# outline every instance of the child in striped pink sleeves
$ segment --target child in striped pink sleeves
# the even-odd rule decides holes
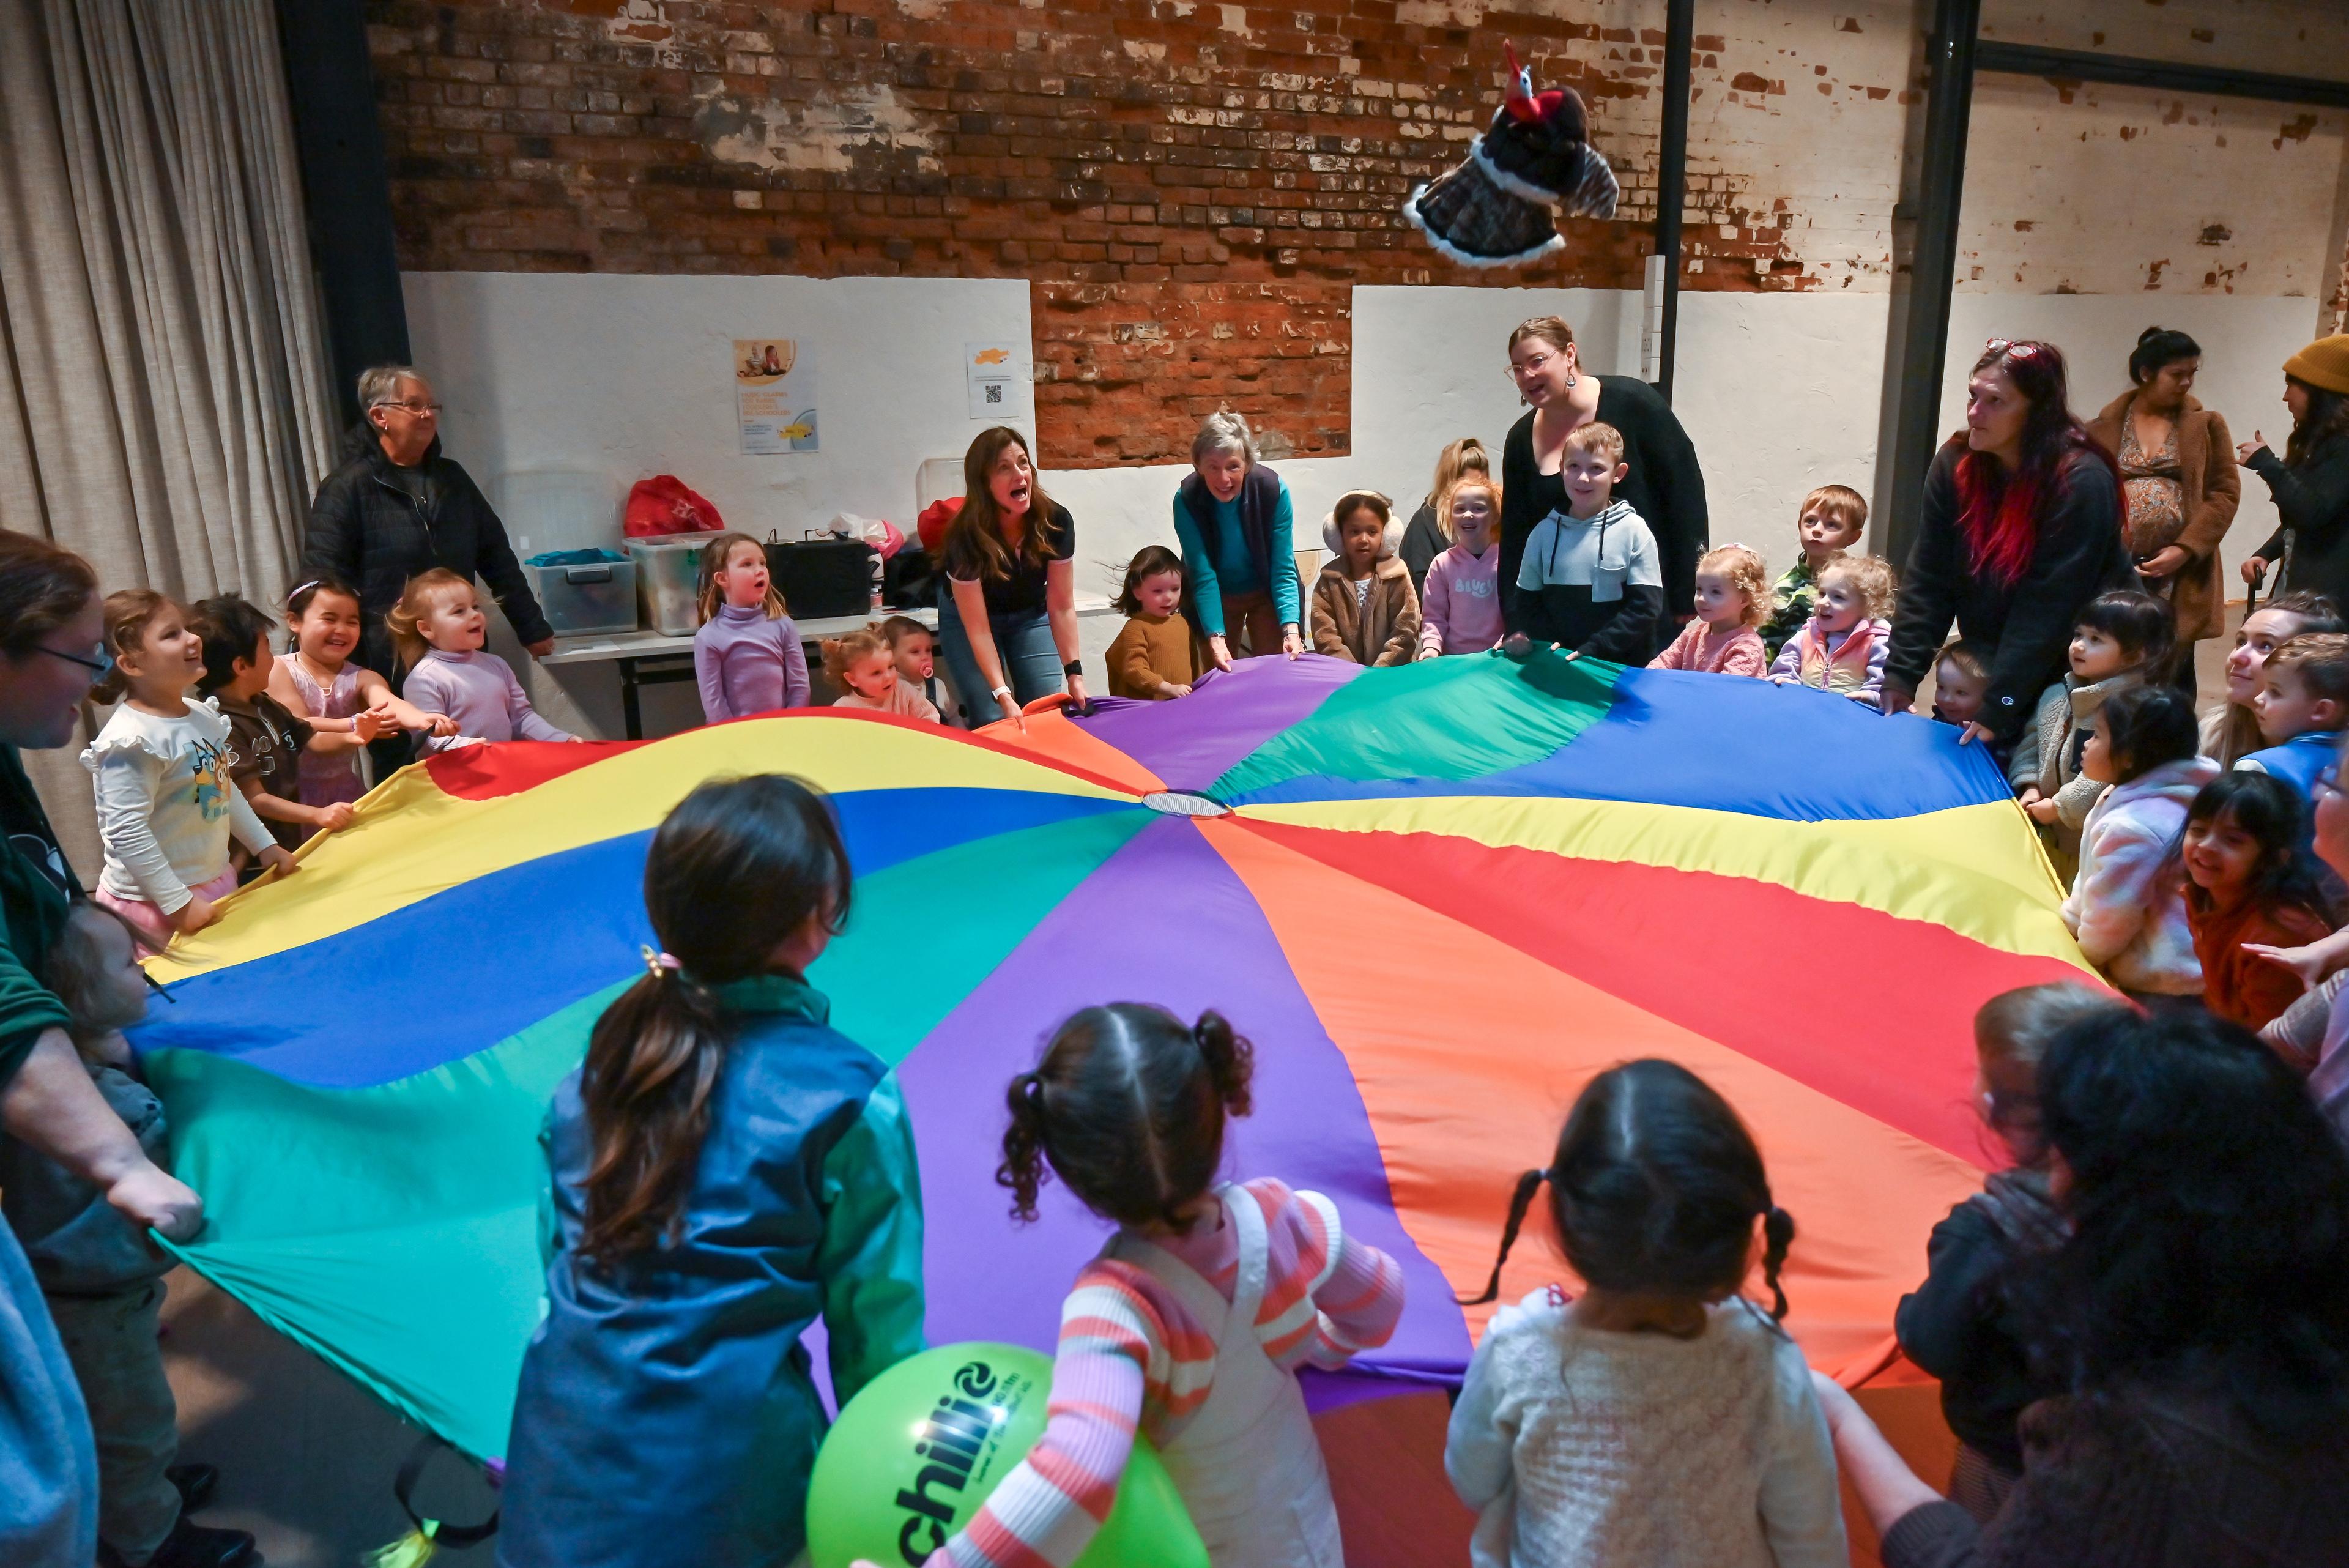
[[[1295,1373],[1303,1365],[1333,1367],[1390,1337],[1402,1314],[1402,1274],[1387,1254],[1347,1237],[1330,1200],[1268,1179],[1218,1185],[1226,1116],[1248,1112],[1251,1047],[1210,1011],[1192,1028],[1158,1007],[1125,1003],[1083,1010],[1060,1027],[1037,1070],[1014,1079],[999,1179],[1015,1193],[1015,1213],[1030,1220],[1047,1164],[1087,1206],[1122,1228],[1079,1278],[1064,1307],[1045,1435],[965,1529],[929,1560],[934,1568],[1062,1568],[1084,1549],[1106,1514],[1138,1428],[1156,1445],[1217,1568],[1340,1568],[1343,1559],[1326,1469]]]

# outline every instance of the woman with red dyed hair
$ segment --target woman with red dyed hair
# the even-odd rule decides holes
[[[1916,687],[1937,655],[1954,620],[1965,640],[1986,651],[1991,680],[1980,715],[1961,737],[2011,744],[2033,717],[2036,694],[2063,675],[2077,612],[2100,592],[2139,586],[2122,531],[2121,491],[2115,462],[2068,409],[2066,371],[2061,352],[2049,343],[1992,339],[1970,379],[1966,428],[1949,438],[1928,475],[1920,526],[1900,590],[1882,687],[1882,711],[1900,713],[1913,707]]]

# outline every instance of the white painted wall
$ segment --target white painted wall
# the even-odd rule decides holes
[[[409,273],[403,279],[413,352],[443,399],[447,448],[489,489],[506,472],[581,469],[610,475],[617,500],[636,480],[671,472],[714,502],[731,527],[792,537],[845,510],[905,523],[914,515],[915,470],[926,457],[960,457],[971,436],[997,421],[1033,429],[1032,389],[1021,377],[1017,408],[987,421],[971,420],[960,360],[965,341],[1008,340],[1025,357],[1030,341],[1028,285],[1016,280]],[[741,455],[730,359],[735,337],[794,337],[818,374],[820,451],[769,456]]]
[[[909,523],[919,462],[958,455],[983,423],[969,420],[958,364],[966,337],[1029,341],[1028,289],[1016,282],[420,274],[406,279],[414,348],[444,398],[449,447],[488,486],[508,472],[581,468],[609,476],[616,499],[636,477],[675,472],[751,532],[815,526],[843,509]],[[1705,465],[1714,540],[1744,542],[1781,568],[1795,556],[1795,510],[1806,491],[1832,480],[1873,494],[1889,296],[1840,292],[1683,294],[1677,406]],[[1624,291],[1364,286],[1354,291],[1353,453],[1279,464],[1296,502],[1300,545],[1317,544],[1319,521],[1344,489],[1370,484],[1415,507],[1443,443],[1473,433],[1495,449],[1522,410],[1506,373],[1507,332],[1526,317],[1557,312],[1574,323],[1594,369],[1637,372],[1639,296]],[[2042,337],[2064,347],[2074,367],[2075,408],[2085,416],[2125,388],[2125,359],[2140,329],[2156,322],[2192,332],[2207,348],[2200,395],[2247,438],[2255,427],[2282,441],[2280,362],[2310,337],[2311,298],[2178,292],[2104,295],[1969,292],[1955,297],[1942,424],[1957,429],[1972,350],[1990,336]],[[1044,483],[1078,518],[1080,597],[1107,597],[1136,549],[1172,539],[1170,507],[1184,465],[1056,471],[1045,451]],[[732,337],[761,333],[802,337],[822,361],[823,452],[759,459],[739,454],[725,362]],[[533,696],[556,720],[601,735],[619,732],[616,682],[607,667],[532,672]],[[2231,569],[2274,525],[2264,485],[2253,480],[2226,553]],[[698,712],[688,685],[647,693],[647,730],[657,733],[692,722]],[[1086,621],[1086,655],[1096,659],[1115,618]],[[1033,430],[1027,407],[1010,422]]]

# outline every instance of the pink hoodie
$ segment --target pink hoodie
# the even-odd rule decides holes
[[[1504,629],[1498,590],[1499,549],[1490,543],[1482,556],[1472,555],[1457,543],[1436,556],[1428,568],[1422,599],[1423,621],[1420,641],[1422,653],[1463,654],[1486,651],[1500,643]]]

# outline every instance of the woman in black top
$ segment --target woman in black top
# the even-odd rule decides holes
[[[2285,361],[2286,389],[2283,400],[2295,422],[2283,458],[2280,461],[2259,432],[2239,447],[2239,460],[2267,482],[2281,517],[2281,527],[2241,568],[2247,583],[2255,581],[2290,549],[2290,566],[2278,590],[2308,589],[2341,599],[2349,590],[2349,335],[2335,335],[2313,343]]]
[[[939,608],[939,643],[969,725],[973,730],[999,717],[1019,722],[1024,704],[1066,691],[1079,711],[1090,705],[1081,669],[1073,594],[1073,522],[1069,513],[1045,497],[1035,476],[1025,438],[1006,426],[983,431],[966,453],[966,495],[941,544],[941,565],[952,589]]]
[[[2068,409],[2066,371],[2061,351],[2045,343],[1993,339],[1977,362],[1970,382],[1966,429],[1950,437],[1928,473],[1920,527],[1898,599],[1880,703],[1885,713],[1908,712],[1954,620],[1965,640],[1984,650],[1992,673],[1981,714],[1961,737],[2011,743],[2033,718],[2039,695],[2068,669],[2068,649],[2079,610],[2100,592],[2139,586],[2123,531],[2119,478],[2116,462]]]
[[[1707,546],[1709,524],[1703,479],[1692,444],[1669,407],[1651,387],[1635,378],[1591,375],[1583,369],[1571,327],[1558,317],[1526,320],[1511,333],[1508,347],[1512,378],[1531,410],[1513,426],[1504,442],[1499,575],[1505,625],[1512,634],[1522,629],[1516,586],[1525,543],[1544,517],[1568,505],[1560,472],[1564,441],[1572,430],[1598,421],[1621,431],[1628,473],[1613,487],[1613,495],[1639,514],[1657,540],[1666,607],[1656,647],[1668,643],[1692,613],[1695,564]]]

